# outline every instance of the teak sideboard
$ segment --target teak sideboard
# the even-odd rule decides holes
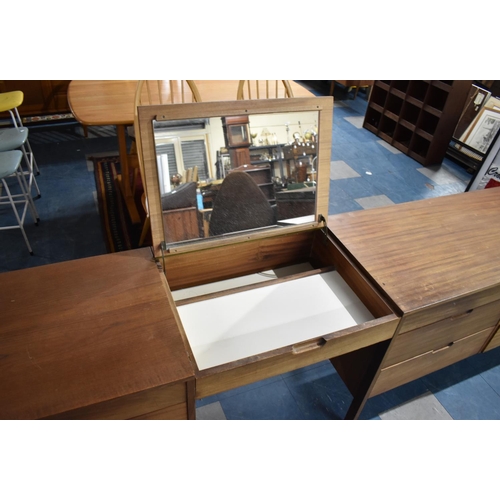
[[[246,365],[234,366],[219,378],[217,369],[203,373],[194,367],[183,338],[169,286],[147,248],[0,274],[2,321],[0,325],[0,419],[86,418],[195,418],[195,397],[254,381],[255,373]],[[277,356],[254,360],[262,378],[329,357],[354,397],[346,418],[358,417],[367,399],[465,358],[500,345],[500,263],[496,256],[500,234],[500,190],[490,189],[332,216],[328,219],[328,245],[336,264],[356,291],[369,295],[362,300],[377,302],[381,318],[370,321],[371,328],[355,327],[325,338],[325,342],[299,344],[296,349],[282,349]],[[318,254],[325,257],[325,241],[311,231],[292,244],[306,252],[312,240]]]

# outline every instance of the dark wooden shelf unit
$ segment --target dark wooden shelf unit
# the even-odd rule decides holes
[[[276,206],[276,198],[274,186],[272,179],[271,168],[268,164],[263,163],[258,165],[244,165],[232,170],[237,171],[243,171],[250,175],[266,197],[271,206]]]
[[[49,81],[29,80],[24,81],[12,80],[0,80],[0,92],[21,91],[24,93],[24,98],[23,103],[18,110],[22,117],[31,116],[64,113],[70,113],[70,108],[68,103],[67,94],[70,80],[53,80]],[[9,117],[9,113],[5,112],[0,115],[1,118]]]
[[[395,81],[375,81],[366,113],[363,126],[393,146],[425,166],[442,163],[473,81],[461,81],[427,80],[417,81],[397,80]]]

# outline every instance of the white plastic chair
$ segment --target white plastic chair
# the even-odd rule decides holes
[[[0,152],[0,178],[6,193],[0,200],[0,205],[10,204],[13,210],[18,225],[11,225],[0,227],[1,230],[20,228],[30,254],[34,255],[24,228],[24,222],[28,208],[31,208],[30,197],[26,190],[26,182],[20,166],[23,154],[20,150],[13,150],[15,151]],[[19,200],[15,201],[6,179],[13,176],[17,177],[21,191],[21,196],[24,200],[20,216],[18,209]],[[39,221],[34,216],[36,226]],[[3,200],[8,199],[8,202]]]
[[[22,151],[26,165],[22,172],[28,179],[29,192],[31,193],[33,186],[37,194],[35,196],[39,198],[41,194],[35,178],[35,173],[39,174],[39,170],[30,144],[28,138],[28,128],[24,127],[17,108],[23,103],[24,95],[22,91],[12,91],[10,92],[0,93],[0,112],[9,112],[12,121],[13,127],[0,129],[0,152],[9,151],[19,149]]]

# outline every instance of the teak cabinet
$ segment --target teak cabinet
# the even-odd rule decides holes
[[[194,418],[194,374],[177,329],[174,315],[168,304],[168,295],[164,277],[160,274],[148,248],[144,248],[0,274],[0,308],[2,315],[0,326],[0,419],[179,419]]]
[[[438,164],[442,162],[472,85],[472,81],[439,81],[435,80],[411,81],[404,80],[380,81],[374,82],[363,126],[393,146],[425,166]]]
[[[382,361],[374,367],[369,379],[365,381],[365,396],[354,402],[348,415],[353,417],[359,414],[366,399],[418,378],[473,355],[500,345],[498,330],[500,319],[500,264],[490,253],[500,240],[500,190],[490,189],[380,208],[362,212],[329,217],[329,226],[348,253],[369,275],[375,286],[389,296],[392,307],[401,319],[395,335],[386,345]],[[349,359],[352,364],[362,357],[359,352]],[[463,217],[463,213],[474,214],[474,217]]]

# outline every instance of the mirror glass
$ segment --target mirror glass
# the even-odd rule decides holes
[[[165,240],[167,243],[206,238],[266,227],[286,226],[314,221],[316,202],[318,123],[318,111],[300,111],[302,112],[258,114],[179,120],[153,121],[155,147]]]

